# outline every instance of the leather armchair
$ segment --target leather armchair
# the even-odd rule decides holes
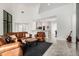
[[[38,39],[38,41],[45,41],[45,36],[46,38],[45,32],[37,32],[36,36],[35,34],[36,39]]]

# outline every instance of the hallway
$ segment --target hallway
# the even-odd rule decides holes
[[[75,44],[66,42],[65,40],[57,40],[55,44],[54,42],[49,49],[48,49],[44,55],[45,56],[76,56],[76,51]]]

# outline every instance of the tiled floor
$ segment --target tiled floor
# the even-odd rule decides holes
[[[43,56],[76,56],[77,55],[76,52],[76,47],[74,43],[69,43],[65,41],[67,40],[56,40],[56,43],[53,43],[48,50],[47,50]]]

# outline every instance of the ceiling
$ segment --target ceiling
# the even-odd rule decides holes
[[[7,7],[14,8],[16,7],[17,8],[21,7],[22,9],[25,8],[35,8],[35,5],[38,9],[38,13],[42,13],[46,11],[60,7],[68,4],[72,4],[70,3],[0,3],[0,5],[2,5],[6,7],[7,9]]]
[[[40,13],[53,9],[66,5],[71,3],[42,3],[40,4],[39,13]]]

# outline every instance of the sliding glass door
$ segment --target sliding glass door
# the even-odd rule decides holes
[[[10,32],[12,32],[12,15],[7,12],[4,10],[3,11],[3,32],[4,34]]]

